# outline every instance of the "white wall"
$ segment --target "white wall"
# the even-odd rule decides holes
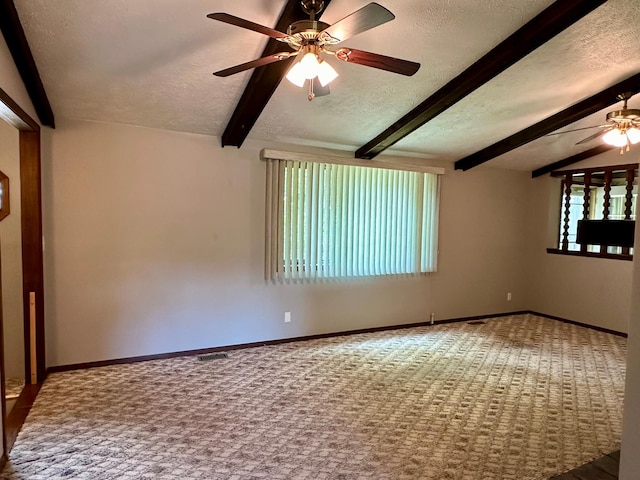
[[[525,237],[520,209],[527,180],[524,174],[483,168],[463,175],[449,171],[442,183],[442,207],[440,272],[424,278],[385,279],[298,285],[269,285],[263,279],[265,164],[259,160],[259,149],[267,145],[246,144],[242,149],[220,148],[217,138],[118,125],[58,119],[58,128],[44,135],[44,169],[45,289],[47,320],[47,359],[50,366],[192,349],[428,320],[432,310],[439,319],[486,313],[495,313],[526,308],[520,247]],[[292,311],[293,323],[283,324],[283,311]],[[514,301],[506,302],[506,291],[513,291]]]
[[[0,170],[9,177],[10,209],[10,214],[0,222],[0,241],[2,288],[2,297],[4,348],[5,372],[6,378],[19,378],[24,379],[25,374],[24,353],[24,340],[22,264],[21,225],[20,170],[19,159],[19,133],[17,129],[0,119]]]
[[[527,197],[529,178],[527,172],[518,172],[482,167],[465,172],[449,170],[443,179],[440,219],[439,271],[434,277],[433,289],[434,303],[433,308],[438,318],[453,318],[527,309],[527,294],[523,272],[526,267],[526,218],[523,214],[527,207]],[[507,293],[512,293],[512,300],[507,302]]]

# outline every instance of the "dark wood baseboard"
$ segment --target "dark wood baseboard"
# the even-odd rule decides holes
[[[564,318],[556,316],[538,312],[532,311],[528,311],[528,313],[538,316],[576,325],[594,330],[619,336],[626,338],[629,337],[627,333],[622,332],[588,324]]]
[[[25,420],[34,402],[41,387],[41,384],[34,384],[32,385],[25,385],[13,408],[6,419],[5,428],[7,445],[6,446],[6,452],[10,451]]]
[[[52,373],[107,366],[132,363],[153,360],[166,359],[178,357],[199,355],[223,351],[243,349],[262,346],[275,345],[294,342],[367,333],[432,325],[430,321],[394,325],[320,334],[248,343],[166,353],[98,361],[49,367],[47,372]],[[437,320],[435,325],[462,322],[530,313],[529,311],[516,311],[512,312]]]
[[[430,321],[421,322],[386,326],[319,334],[256,342],[173,352],[98,361],[49,367],[46,373],[52,373],[140,362],[146,361],[198,355],[263,346],[276,345],[294,342],[375,332],[391,330],[396,330],[431,325]],[[555,316],[529,310],[523,310],[501,313],[437,320],[434,325],[464,322],[515,315],[531,314],[580,326],[620,336],[627,337],[628,334]]]

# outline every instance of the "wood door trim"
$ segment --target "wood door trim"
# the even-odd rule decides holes
[[[44,290],[43,267],[43,243],[41,197],[41,179],[40,132],[22,130],[20,134],[20,167],[21,189],[22,236],[23,284],[23,297],[25,328],[25,368],[28,369],[31,362],[30,353],[30,306],[29,297],[31,292],[35,293],[37,376],[37,382],[44,381],[46,374],[44,331]],[[25,378],[30,378],[30,373],[27,369]]]
[[[2,118],[19,130],[41,131],[38,123],[33,120],[4,90],[0,89],[0,118]]]

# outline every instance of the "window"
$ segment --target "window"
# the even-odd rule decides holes
[[[556,172],[552,175],[562,178],[562,200],[560,208],[560,225],[557,249],[548,249],[552,253],[562,253],[615,258],[631,259],[633,252],[633,235],[637,197],[637,164],[615,166]]]
[[[439,169],[428,169],[438,173],[419,171],[425,168],[413,167],[413,171],[393,169],[379,161],[350,161],[359,165],[318,161],[315,157],[298,154],[293,158],[284,152],[264,151],[263,156],[267,157],[267,236],[266,269],[267,278],[276,281],[328,279],[382,275],[415,274],[436,271],[439,188]],[[368,167],[361,164],[376,165]]]

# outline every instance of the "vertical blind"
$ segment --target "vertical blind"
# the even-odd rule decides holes
[[[267,222],[266,275],[272,280],[308,280],[381,275],[414,274],[436,271],[438,222],[439,176],[431,173],[302,161],[280,160],[267,160]]]

